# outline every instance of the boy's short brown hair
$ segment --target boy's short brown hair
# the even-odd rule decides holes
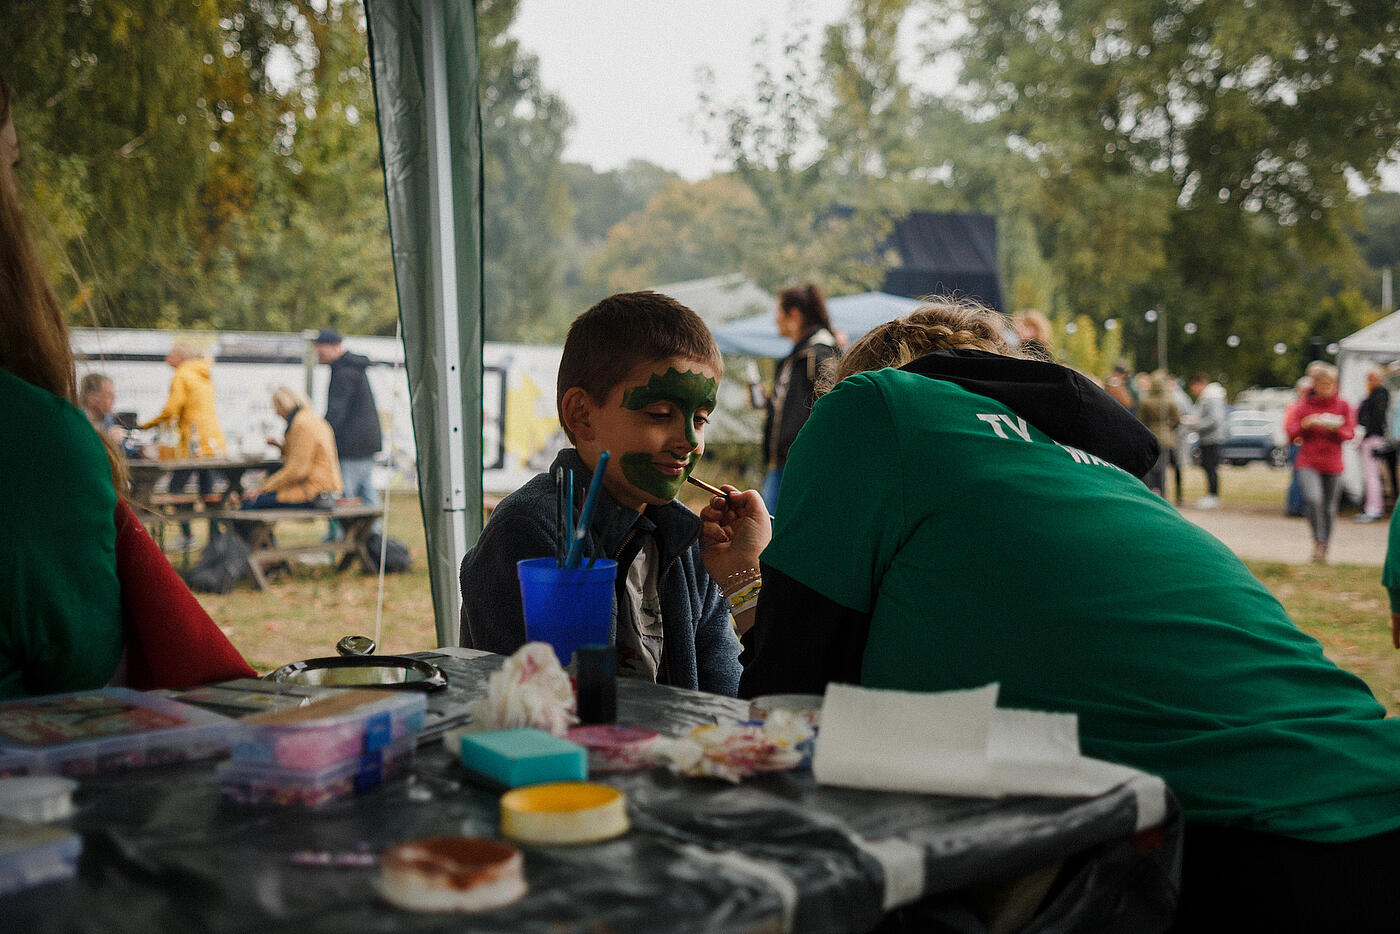
[[[580,387],[599,403],[636,367],[643,362],[685,358],[705,361],[722,373],[723,366],[719,350],[709,329],[699,315],[673,298],[650,290],[615,294],[602,300],[578,316],[571,325],[563,348],[556,385],[556,408],[562,417],[562,403],[565,392],[572,387]]]

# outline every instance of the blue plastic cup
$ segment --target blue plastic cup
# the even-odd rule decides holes
[[[527,641],[541,641],[552,645],[562,665],[568,665],[576,649],[585,645],[610,645],[610,626],[617,562],[609,559],[597,559],[591,567],[559,568],[554,557],[521,560],[517,563]]]

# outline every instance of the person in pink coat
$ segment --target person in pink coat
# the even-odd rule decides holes
[[[1289,438],[1300,444],[1295,461],[1307,517],[1313,538],[1313,561],[1325,563],[1328,545],[1337,514],[1341,490],[1341,475],[1343,471],[1342,442],[1353,438],[1356,425],[1355,413],[1351,405],[1338,397],[1338,372],[1335,366],[1317,360],[1308,366],[1307,374],[1312,380],[1312,389],[1288,410],[1285,425]]]

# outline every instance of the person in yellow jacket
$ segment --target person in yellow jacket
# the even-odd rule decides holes
[[[242,504],[243,508],[291,507],[312,505],[319,499],[331,499],[343,489],[333,429],[325,419],[315,414],[307,397],[297,390],[284,386],[275,391],[272,398],[273,406],[279,416],[288,421],[283,443],[283,466],[267,478],[261,486],[248,491]]]
[[[210,374],[212,362],[201,356],[191,343],[181,341],[175,343],[164,359],[175,371],[166,403],[160,414],[139,426],[144,429],[168,422],[174,422],[180,434],[180,453],[203,457],[222,456],[227,447],[215,411],[213,386]]]
[[[139,426],[144,429],[172,421],[179,430],[179,456],[210,457],[222,456],[226,451],[225,440],[216,417],[213,388],[210,372],[212,362],[206,358],[188,341],[176,341],[164,359],[175,370],[167,400],[161,412],[153,418]],[[184,492],[192,476],[197,478],[199,493],[207,499],[214,491],[214,477],[210,470],[178,470],[171,473],[168,489],[172,492]],[[182,537],[174,544],[176,548],[190,549],[195,543],[189,521],[181,522]]]

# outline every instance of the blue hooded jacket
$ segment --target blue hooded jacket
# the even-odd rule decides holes
[[[702,564],[699,545],[700,519],[676,500],[639,513],[620,504],[602,487],[588,531],[587,554],[614,558],[619,565],[610,629],[611,641],[616,644],[619,608],[630,614],[630,602],[625,598],[626,572],[649,533],[656,539],[660,563],[658,578],[664,642],[658,673],[659,683],[731,696],[736,693],[741,670],[738,660],[740,648],[725,598]],[[548,473],[538,475],[501,501],[474,547],[467,553],[460,571],[462,602],[460,639],[464,646],[504,654],[512,653],[526,642],[516,561],[553,555],[557,538],[555,467],[574,470],[575,503],[581,506],[592,476],[574,448],[562,450]]]

